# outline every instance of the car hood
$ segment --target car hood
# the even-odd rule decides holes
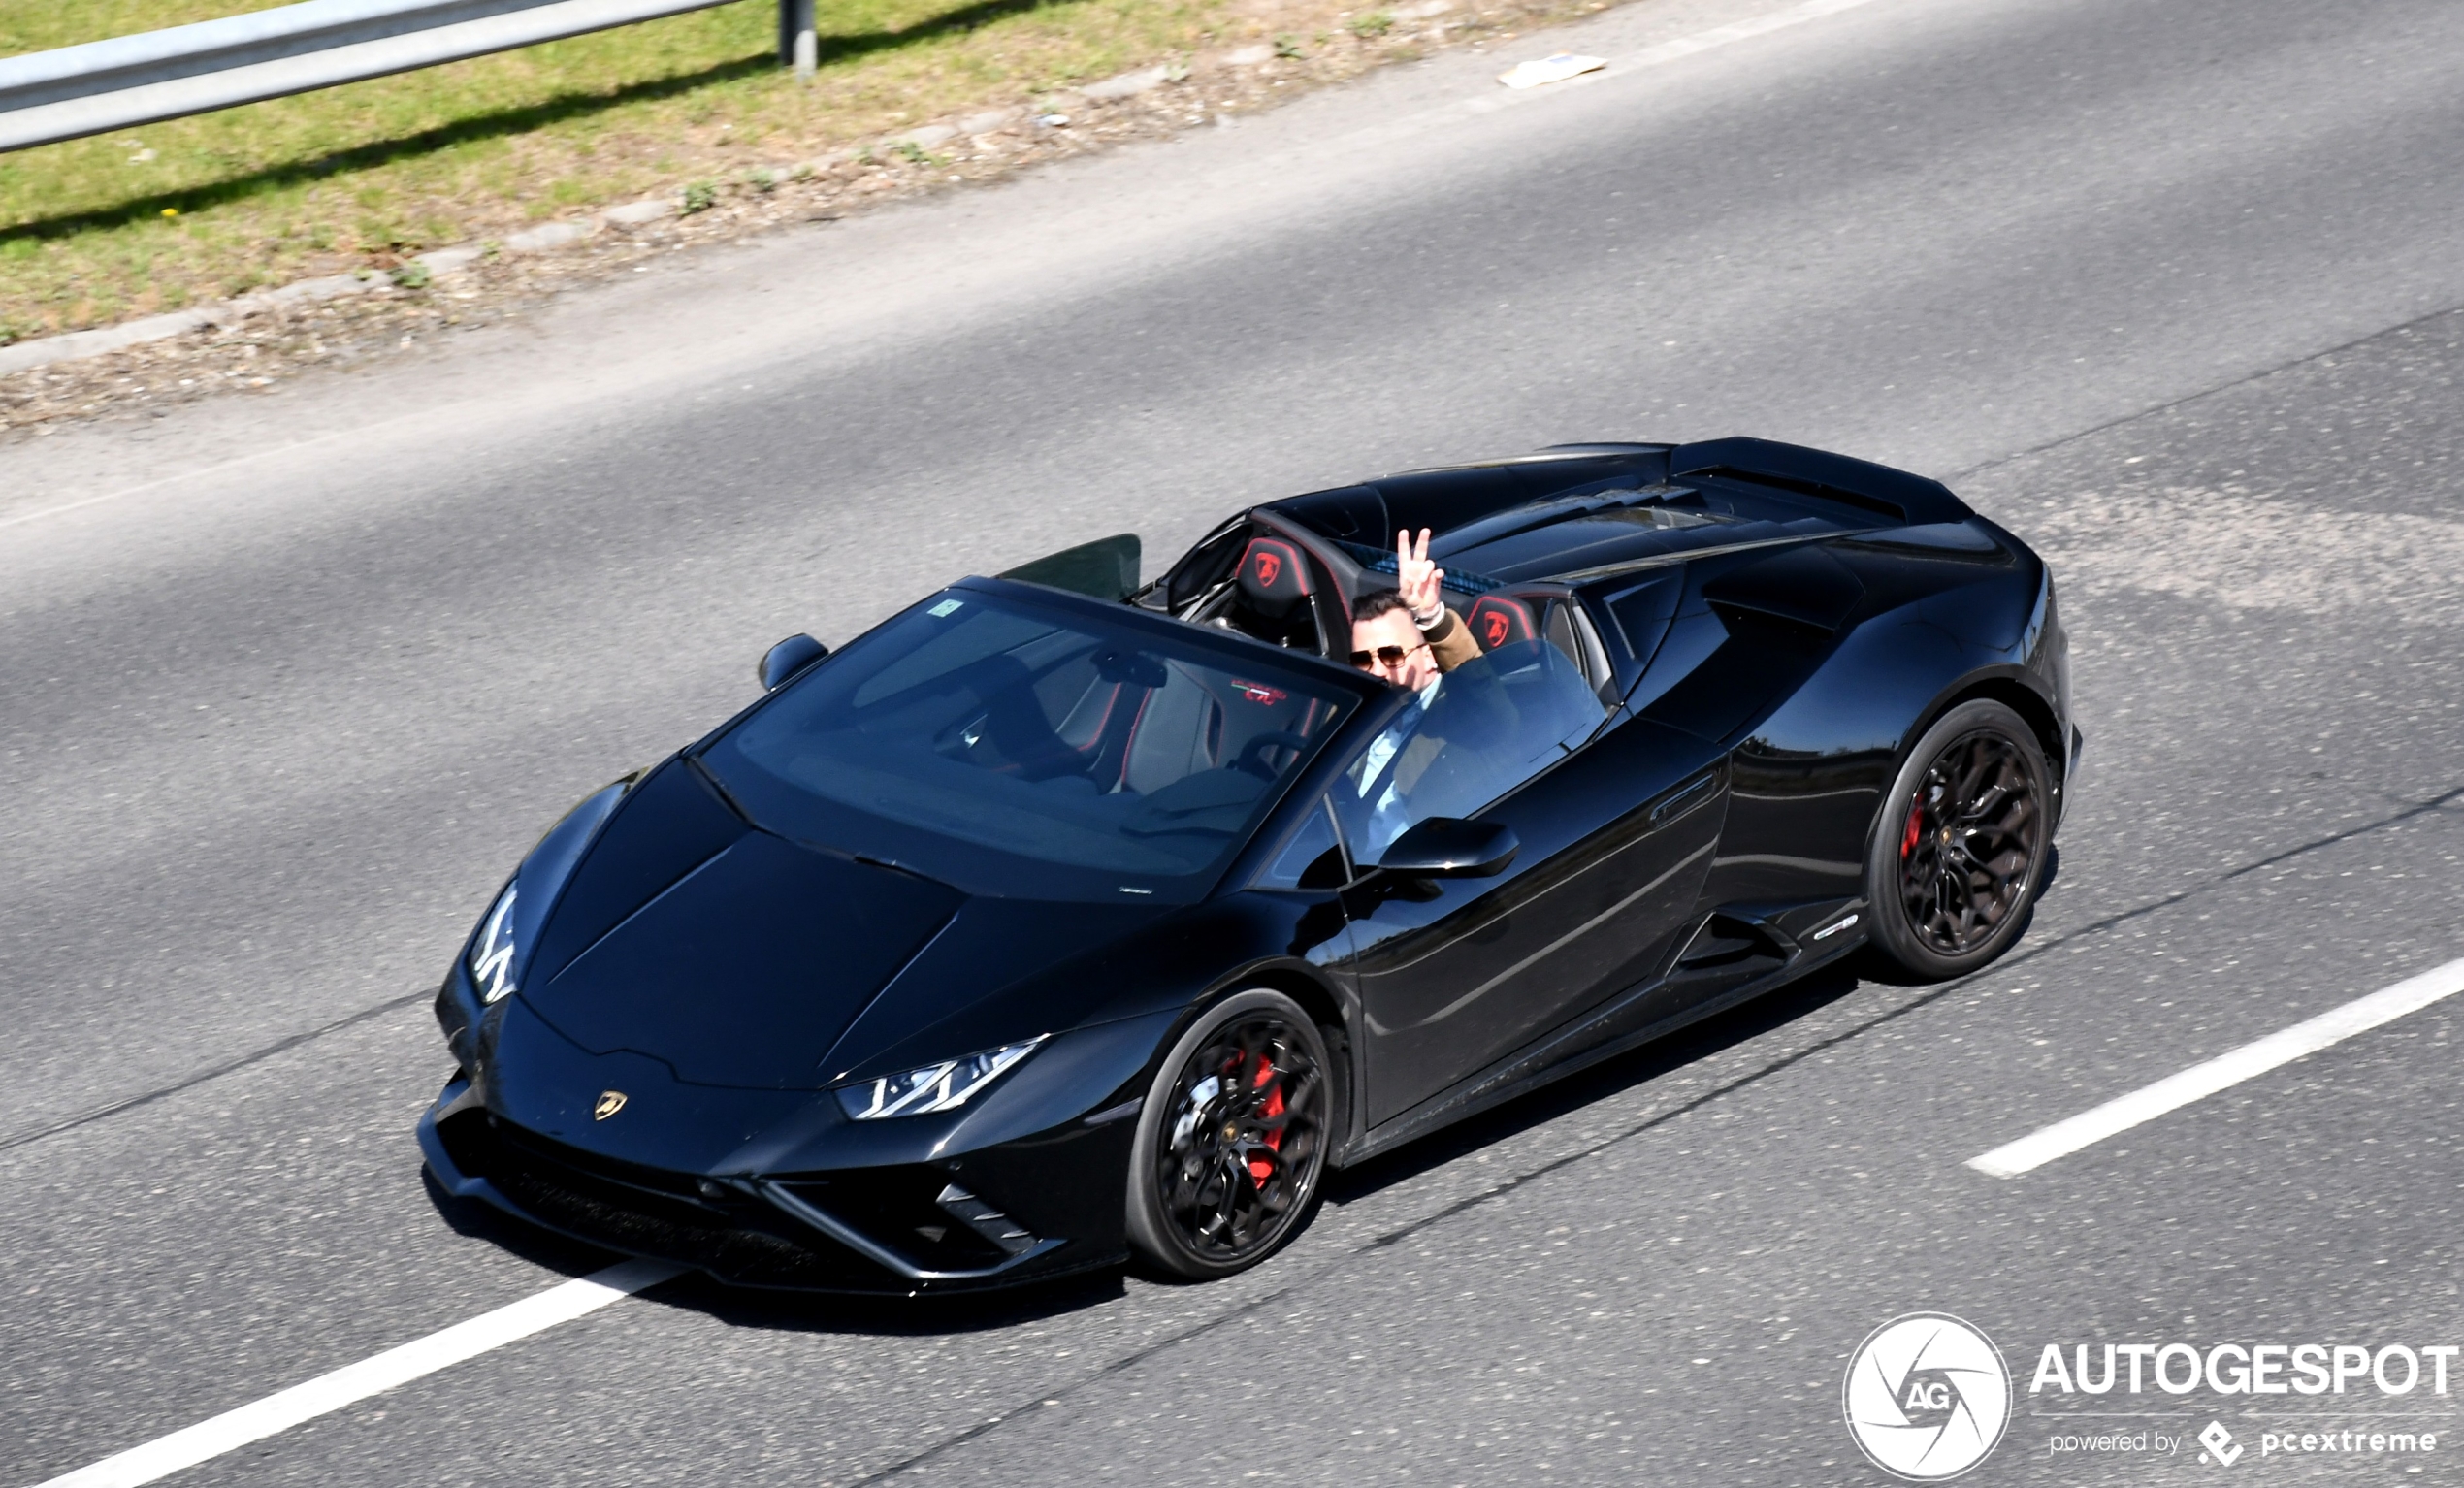
[[[582,1052],[651,1059],[683,1084],[808,1092],[867,1069],[868,1059],[925,1038],[1003,1040],[1057,1031],[1086,1015],[1081,1006],[1019,1009],[1017,997],[1002,999],[1003,1019],[968,1017],[998,994],[1158,918],[1154,909],[969,896],[945,884],[746,826],[689,769],[672,764],[645,780],[590,848],[542,929],[539,960],[528,971],[519,1000],[533,1017]],[[927,1058],[973,1052],[972,1045],[934,1050]],[[1006,1027],[1020,1017],[1041,1017],[1037,1026]]]

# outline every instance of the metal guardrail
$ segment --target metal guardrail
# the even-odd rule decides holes
[[[308,0],[276,9],[0,59],[0,150],[18,149],[435,65],[724,4],[735,0]],[[814,64],[813,0],[781,0],[781,57],[808,73]]]

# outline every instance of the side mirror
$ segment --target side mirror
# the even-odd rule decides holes
[[[778,642],[765,653],[757,669],[757,675],[764,691],[773,691],[815,663],[828,655],[828,647],[808,634],[798,633]]]
[[[1519,839],[1510,827],[1498,824],[1439,817],[1427,819],[1407,829],[1387,850],[1378,866],[1384,874],[1415,878],[1474,878],[1494,876],[1506,870],[1519,851]]]

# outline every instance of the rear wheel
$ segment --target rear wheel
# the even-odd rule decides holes
[[[1922,981],[1939,980],[1967,973],[1996,957],[2017,938],[2042,878],[2051,843],[2050,772],[2034,732],[2015,711],[1999,701],[1977,698],[1954,708],[1929,728],[1911,752],[1879,816],[1865,867],[1872,947],[1898,970]]]
[[[1294,1234],[1316,1196],[1324,1160],[1332,1088],[1325,1043],[1313,1019],[1290,998],[1270,989],[1239,992],[1207,1012],[1168,1053],[1145,1100],[1132,1150],[1127,1192],[1127,1237],[1139,1256],[1166,1272],[1197,1279],[1230,1275],[1261,1261]]]

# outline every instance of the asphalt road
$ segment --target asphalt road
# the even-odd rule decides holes
[[[2058,566],[2092,767],[2062,832],[2060,871],[2018,951],[1966,982],[1920,989],[1829,977],[1339,1179],[1317,1222],[1269,1266],[1206,1288],[1115,1277],[993,1306],[776,1306],[679,1281],[187,1472],[179,1483],[743,1482],[1876,1482],[1838,1421],[1841,1367],[1870,1328],[1911,1309],[1953,1310],[1993,1332],[2023,1375],[2012,1434],[1973,1481],[2132,1483],[2213,1470],[2195,1459],[2051,1455],[2091,1402],[2024,1393],[2044,1342],[2464,1342],[2453,1008],[2436,1006],[2015,1180],[1983,1178],[1965,1158],[2464,952],[2454,890],[2464,847],[2464,9],[2443,0],[1884,1],[1480,113],[1501,56],[1447,56],[1220,130],[896,210],[713,251],[393,366],[0,450],[0,1481],[33,1483],[593,1269],[604,1260],[436,1209],[408,1127],[448,1067],[424,1000],[505,866],[573,797],[697,734],[751,695],[751,663],[780,633],[848,634],[935,582],[1128,527],[1163,557],[1237,504],[1393,469],[1574,439],[1763,433],[1939,473]],[[1569,47],[1613,56],[1775,10],[1767,0],[1646,0],[1504,56]],[[2236,1406],[2235,1434],[2392,1411],[2464,1444],[2464,1407],[2426,1394]],[[2278,1477],[2456,1476],[2431,1458],[2243,1460]],[[2208,1400],[2120,1401],[2186,1438],[2219,1412]]]

